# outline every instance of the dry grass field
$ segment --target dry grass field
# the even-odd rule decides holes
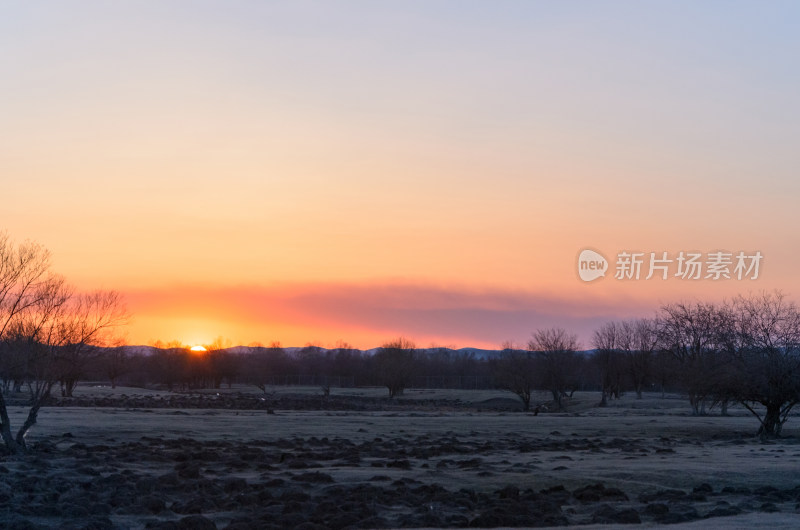
[[[0,465],[0,518],[7,528],[214,528],[479,527],[665,525],[690,528],[800,527],[800,419],[791,418],[780,441],[763,443],[753,436],[758,422],[741,408],[731,408],[729,416],[690,417],[688,404],[677,395],[646,394],[641,401],[630,394],[602,409],[595,406],[600,397],[592,393],[576,394],[565,413],[527,414],[513,411],[517,404],[509,393],[488,391],[410,390],[394,403],[384,399],[385,389],[334,389],[330,399],[338,403],[369,401],[368,410],[325,410],[318,389],[277,388],[265,397],[276,404],[275,410],[149,406],[130,406],[126,404],[163,404],[169,393],[85,385],[76,394],[81,405],[44,408],[29,440],[35,451],[28,455],[2,458]],[[207,392],[208,400],[243,393],[257,400],[264,396],[245,388]],[[307,400],[306,410],[280,409],[281,398]],[[85,406],[97,398],[116,402],[119,406]],[[12,408],[12,421],[20,422],[25,409]]]

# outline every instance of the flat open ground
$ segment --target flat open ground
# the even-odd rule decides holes
[[[508,393],[489,391],[409,391],[398,403],[383,403],[381,389],[334,390],[332,399],[370,399],[371,410],[240,410],[220,408],[112,407],[70,406],[44,408],[28,440],[36,451],[22,457],[3,457],[0,468],[0,515],[9,527],[40,526],[141,528],[160,527],[277,528],[409,527],[530,526],[637,523],[648,526],[671,523],[689,526],[800,528],[800,418],[791,418],[780,441],[765,444],[753,437],[758,422],[746,411],[732,407],[730,416],[690,417],[687,403],[678,396],[647,395],[640,401],[630,394],[604,408],[594,407],[600,396],[576,393],[566,413],[527,414],[497,410],[516,406]],[[77,395],[88,398],[163,400],[168,393],[85,386]],[[269,396],[279,405],[279,396],[299,392],[290,388],[277,390]],[[20,424],[25,409],[12,408],[12,422]],[[313,400],[318,390],[311,388],[300,391]]]

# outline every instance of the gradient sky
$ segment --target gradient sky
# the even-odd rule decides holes
[[[175,339],[194,345],[223,335],[235,343],[334,344],[339,338],[365,349],[402,334],[426,345],[498,347],[503,339],[525,341],[536,327],[563,325],[587,340],[596,324],[612,318],[651,314],[661,303],[694,297],[717,300],[737,293],[778,288],[800,299],[800,235],[796,227],[800,125],[800,6],[795,2],[502,2],[434,1],[357,2],[115,1],[32,2],[0,0],[0,227],[17,240],[36,239],[54,252],[54,268],[83,290],[100,287],[123,292],[136,319],[126,331],[132,344]],[[621,251],[760,251],[764,256],[757,281],[619,281],[611,276],[586,284],[576,274],[576,254],[588,246],[612,259]]]

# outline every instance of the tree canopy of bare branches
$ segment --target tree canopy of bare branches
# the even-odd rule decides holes
[[[512,392],[518,396],[522,402],[524,411],[529,411],[531,406],[532,393],[535,389],[536,379],[536,373],[535,360],[533,352],[515,346],[511,341],[503,342],[503,347],[500,357],[496,362],[493,375],[496,384],[501,388]]]
[[[376,373],[380,382],[388,388],[390,398],[401,395],[410,382],[414,372],[414,366],[416,358],[415,344],[408,339],[401,337],[383,345],[375,354],[374,358]]]
[[[563,408],[563,397],[575,390],[578,383],[580,361],[576,352],[579,347],[577,336],[568,332],[564,329],[555,327],[536,330],[528,344],[528,349],[534,353],[537,360],[539,387],[551,392],[555,406],[559,410]]]
[[[713,400],[713,382],[726,364],[726,360],[722,354],[726,335],[730,327],[728,312],[721,306],[702,302],[669,304],[661,308],[658,318],[658,334],[661,347],[672,354],[680,366],[679,379],[684,390],[687,394],[694,414],[704,414],[707,402]]]
[[[598,370],[600,379],[601,397],[600,406],[607,406],[609,398],[613,397],[619,399],[622,393],[624,370],[624,359],[621,351],[622,333],[622,327],[620,323],[613,321],[603,325],[595,331],[593,337],[594,355],[592,359]]]
[[[759,419],[760,425],[758,434],[767,437],[779,436],[791,410],[800,400],[800,312],[795,304],[788,301],[782,292],[773,292],[744,297],[736,297],[729,305],[734,328],[733,337],[729,344],[734,366],[729,372],[728,386],[734,397]],[[761,404],[763,411],[756,407]]]
[[[759,435],[767,437],[779,436],[791,410],[800,400],[800,310],[781,293],[777,291],[737,297],[723,304],[681,303],[664,306],[658,318],[659,340],[661,347],[672,354],[680,366],[679,379],[688,395],[694,413],[704,413],[705,402],[725,404],[729,401],[739,402],[759,420]]]

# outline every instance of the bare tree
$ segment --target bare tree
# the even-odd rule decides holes
[[[351,375],[346,373],[347,369],[346,367],[352,360],[357,352],[350,343],[340,339],[336,343],[336,347],[326,353],[324,361],[324,376],[320,381],[320,388],[326,398],[330,395],[332,384],[336,381],[340,387],[343,385],[342,381],[344,376]]]
[[[95,363],[103,352],[98,348],[111,344],[114,338],[111,334],[115,328],[128,322],[130,317],[118,292],[110,291],[97,291],[92,293],[70,296],[65,317],[61,324],[61,343],[56,351],[56,358],[62,395],[72,397],[74,389],[90,364]]]
[[[190,356],[189,351],[189,347],[183,344],[179,341],[172,341],[166,344],[158,341],[152,346],[157,349],[154,354],[148,357],[147,367],[150,379],[161,385],[166,386],[168,390],[172,391],[176,386],[184,386],[188,383],[190,375],[189,364]]]
[[[637,399],[641,399],[643,390],[651,377],[653,357],[653,353],[658,343],[658,335],[655,321],[648,319],[638,319],[621,323],[627,329],[624,333],[627,339],[624,349],[627,362],[627,369],[633,389],[636,393]]]
[[[61,377],[60,349],[67,345],[66,338],[71,330],[69,302],[72,294],[60,278],[54,278],[39,285],[40,293],[37,297],[37,303],[18,315],[15,322],[10,329],[16,337],[16,344],[20,346],[25,365],[25,383],[30,393],[30,406],[26,419],[17,431],[16,436],[12,435],[11,426],[4,401],[0,409],[0,416],[2,420],[2,429],[0,433],[7,448],[13,453],[23,452],[27,450],[25,435],[37,421],[39,409],[50,397],[52,388]]]
[[[61,279],[56,277],[39,282],[35,288],[35,303],[15,314],[13,323],[5,327],[5,336],[14,335],[17,346],[21,347],[25,364],[25,382],[30,392],[30,406],[26,419],[15,435],[12,432],[10,420],[4,398],[0,394],[0,433],[6,446],[12,452],[17,453],[27,450],[25,435],[37,421],[39,409],[50,397],[53,386],[71,376],[74,360],[84,348],[93,348],[100,342],[102,332],[122,323],[127,314],[120,309],[119,298],[114,292],[84,296],[74,296]]]
[[[44,326],[45,318],[37,319],[30,316],[31,313],[45,314],[49,311],[56,312],[64,301],[60,299],[56,304],[55,293],[61,292],[60,286],[56,287],[56,281],[49,277],[50,256],[48,251],[39,245],[27,242],[18,246],[13,243],[5,233],[0,233],[0,342],[5,344],[4,351],[11,361],[20,364],[8,366],[8,371],[20,380],[31,377],[34,370],[41,368],[38,363],[34,363],[39,353],[39,348],[35,341],[25,340],[31,333]],[[16,439],[12,433],[11,424],[4,395],[0,392],[0,433],[8,450],[15,453],[23,451],[25,447],[24,436],[30,427],[20,430]],[[16,350],[17,355],[11,356],[11,352],[15,350],[14,346],[25,346],[27,351]],[[41,403],[34,402],[34,417]]]
[[[357,376],[363,377],[364,371],[369,372],[366,369],[367,363],[362,352],[354,347],[346,341],[339,340],[334,351],[334,356],[332,362],[332,370],[339,379],[340,386],[345,385],[344,381],[350,386],[354,385]]]
[[[673,355],[668,351],[660,347],[660,344],[653,353],[652,368],[652,376],[654,383],[658,385],[662,398],[666,396],[666,390],[669,385],[673,385],[677,378],[679,372],[679,368]]]
[[[746,297],[738,296],[730,305],[734,317],[735,333],[731,350],[736,363],[735,388],[736,397],[760,422],[758,434],[764,437],[779,437],[791,410],[800,400],[800,312],[795,304],[788,301],[783,293],[777,291]]]
[[[551,392],[555,406],[559,410],[563,409],[563,397],[575,389],[578,381],[578,370],[580,362],[576,353],[579,344],[576,335],[569,333],[564,328],[548,328],[535,331],[532,338],[528,344],[528,349],[536,354],[540,387]]]
[[[296,353],[296,360],[300,371],[299,375],[311,376],[311,383],[319,386],[323,393],[324,398],[330,395],[332,379],[334,352],[324,348],[319,344],[310,342]]]
[[[717,374],[725,363],[724,357],[720,355],[726,341],[727,331],[730,327],[730,314],[714,304],[697,302],[695,303],[679,303],[667,305],[662,308],[657,320],[659,342],[663,349],[670,352],[679,365],[678,380],[687,394],[694,415],[705,414],[706,404],[714,400],[714,384]]]
[[[507,341],[502,344],[500,358],[495,362],[494,378],[496,385],[517,395],[522,402],[524,411],[530,411],[532,395],[535,388],[535,379],[536,375],[534,353],[517,347],[512,341]]]
[[[131,357],[125,350],[123,344],[117,344],[104,352],[102,361],[105,373],[111,384],[112,389],[116,388],[117,384],[122,377],[129,373],[133,366],[133,361]]]
[[[390,398],[401,395],[410,382],[413,374],[415,362],[415,344],[404,337],[400,337],[383,345],[375,354],[374,359],[377,377],[381,384],[388,388]]]
[[[75,361],[81,354],[101,344],[107,331],[125,322],[128,317],[117,293],[99,292],[87,295],[74,295],[62,278],[49,273],[49,253],[41,246],[33,243],[13,244],[6,234],[0,234],[0,341],[3,345],[2,353],[9,356],[12,365],[4,360],[0,364],[9,367],[21,385],[26,385],[30,395],[30,407],[24,423],[13,433],[4,394],[0,393],[0,435],[9,452],[18,453],[27,450],[25,436],[37,420],[39,410],[50,396],[53,386],[60,381],[74,389]]]
[[[285,374],[288,365],[289,359],[285,351],[281,346],[279,342],[274,342],[268,347],[259,347],[252,352],[248,354],[242,365],[245,371],[242,375],[246,382],[255,386],[266,394],[270,385],[276,384],[280,376]]]
[[[209,371],[212,379],[213,387],[217,389],[221,387],[223,381],[227,382],[228,388],[231,388],[233,380],[236,376],[238,372],[237,357],[227,350],[232,347],[232,343],[230,339],[226,339],[219,335],[212,343],[204,346],[206,349],[205,357],[209,366]]]
[[[595,350],[593,360],[599,371],[601,382],[601,399],[600,406],[606,406],[610,397],[620,398],[622,390],[622,382],[624,367],[623,354],[620,350],[620,343],[621,325],[616,322],[608,322],[594,332],[593,343]]]

